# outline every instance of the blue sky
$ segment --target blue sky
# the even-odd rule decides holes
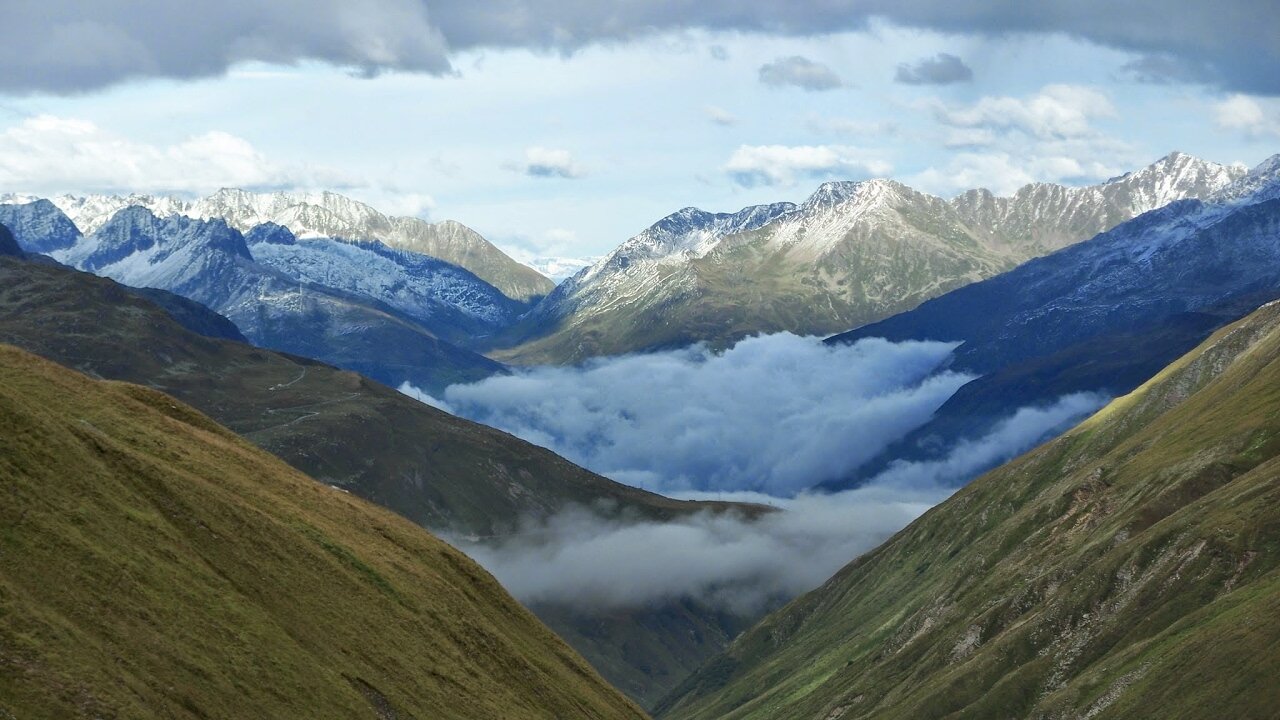
[[[562,48],[480,45],[448,53],[448,70],[388,67],[373,73],[352,72],[350,63],[313,57],[233,60],[191,79],[178,71],[137,72],[69,90],[51,81],[44,87],[0,88],[0,192],[171,192],[196,195],[225,186],[338,190],[392,213],[461,220],[517,255],[599,255],[664,215],[687,205],[728,212],[753,203],[803,199],[822,180],[888,176],[945,197],[975,185],[1007,192],[1028,181],[1090,183],[1145,165],[1175,148],[1221,162],[1255,163],[1280,150],[1280,103],[1262,90],[1204,76],[1142,73],[1144,53],[1055,32],[1016,33],[944,32],[873,20],[861,28],[826,34],[680,28],[576,42]],[[895,78],[957,80],[938,68],[965,69],[958,82],[910,84]]]

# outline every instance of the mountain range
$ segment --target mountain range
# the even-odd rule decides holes
[[[470,228],[454,221],[432,223],[413,217],[388,216],[366,204],[333,192],[305,193],[272,192],[258,193],[237,189],[223,189],[194,201],[171,196],[138,194],[126,195],[65,195],[49,198],[85,235],[91,235],[126,207],[144,207],[161,219],[178,215],[196,219],[221,219],[244,234],[261,224],[272,223],[290,229],[297,237],[382,242],[388,246],[424,254],[464,268],[513,299],[527,303],[547,294],[555,284],[534,270],[515,261]],[[39,199],[31,196],[0,196],[0,203],[19,204]]]
[[[883,319],[948,291],[1011,269],[1027,259],[1057,250],[1178,199],[1207,197],[1242,176],[1243,171],[1174,152],[1151,166],[1096,186],[1028,185],[1009,198],[974,189],[947,201],[887,180],[825,183],[801,205],[782,202],[719,215],[688,207],[665,218],[559,285],[506,256],[465,226],[393,217],[335,193],[258,193],[226,189],[195,201],[163,196],[61,196],[37,203],[12,195],[0,221],[11,226],[20,241],[39,236],[43,245],[26,248],[134,285],[151,284],[203,302],[231,318],[254,343],[324,359],[392,383],[412,376],[431,390],[498,372],[501,367],[473,353],[513,363],[555,363],[705,342],[721,348],[749,335],[783,331],[827,335]],[[137,225],[144,208],[171,234],[218,219],[245,237],[247,247],[238,254],[280,274],[230,281],[188,257],[159,268],[152,254],[121,236],[121,211]],[[378,345],[412,348],[442,369],[434,374],[403,356],[376,365],[359,359],[376,353]],[[418,351],[433,342],[398,321],[404,319],[446,345]],[[357,329],[376,325],[379,341],[363,342]],[[92,257],[98,244],[112,245],[105,256]]]
[[[1206,197],[1241,177],[1245,171],[1175,152],[1144,169],[1091,187],[1030,184],[1006,199],[978,189],[946,201],[889,180],[825,183],[802,204],[782,203],[750,207],[728,215],[687,208],[666,217],[558,287],[503,339],[510,347],[493,354],[501,360],[522,363],[554,363],[704,342],[720,348],[751,334],[787,331],[800,334],[830,334],[888,317],[955,288],[1004,272],[1032,258],[1089,238],[1121,222],[1179,199]]]
[[[516,318],[522,306],[462,268],[415,252],[393,250],[378,242],[350,242],[319,238],[301,241],[280,225],[258,225],[245,236],[221,220],[197,220],[179,214],[160,218],[141,206],[127,206],[86,236],[48,199],[21,205],[0,205],[0,223],[7,224],[25,249],[133,286],[164,289],[206,305],[231,319],[246,337],[261,346],[324,360],[395,386],[405,382],[436,390],[454,382],[473,381],[503,371],[502,366],[458,345],[495,331]]]
[[[866,337],[960,342],[946,368],[977,375],[923,427],[832,488],[852,487],[898,460],[926,459],[1023,408],[1081,390],[1125,394],[1215,331],[1280,294],[1280,157],[1247,173],[1175,153],[1143,170],[1090,188],[1031,185],[1006,199],[976,190],[946,201],[889,181],[825,184],[803,204],[780,203],[717,215],[689,208],[666,218],[537,301],[537,292],[498,288],[424,239],[416,248],[387,216],[333,194],[285,197],[226,190],[203,200],[94,198],[46,200],[0,206],[0,256],[0,305],[0,342],[11,343],[95,377],[139,383],[173,395],[315,478],[470,543],[508,536],[522,524],[582,505],[610,518],[664,520],[695,512],[764,513],[760,507],[678,502],[614,483],[511,436],[434,410],[388,388],[408,382],[430,391],[506,370],[478,350],[516,361],[574,361],[597,355],[701,342],[721,347],[755,331],[827,332],[915,308],[829,340],[850,343]],[[638,611],[586,614],[562,607],[533,608],[613,683],[649,706],[703,660],[725,648],[747,621],[684,601]],[[755,704],[750,688],[763,681],[748,670],[756,659],[807,688],[819,682],[791,662],[739,654],[741,640],[660,706],[674,716],[716,717],[728,704],[762,716],[789,705]],[[478,248],[464,231],[431,231]],[[130,285],[70,270],[59,262]]]

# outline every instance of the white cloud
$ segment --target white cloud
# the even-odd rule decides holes
[[[389,215],[428,218],[436,206],[436,201],[431,195],[413,192],[382,191],[371,195],[370,203],[374,205],[382,212]]]
[[[826,496],[807,496],[771,503],[783,509],[752,522],[735,515],[701,514],[664,523],[640,521],[607,521],[587,510],[572,510],[526,528],[498,545],[476,545],[454,537],[450,539],[491,571],[510,592],[525,603],[567,605],[589,613],[621,608],[649,607],[690,597],[731,612],[750,616],[819,585],[844,564],[879,544],[952,491],[938,488],[923,491],[870,488]]]
[[[665,523],[631,520],[607,521],[586,510],[574,510],[528,527],[497,545],[462,545],[523,602],[570,605],[584,612],[651,606],[690,597],[731,612],[754,614],[815,587],[859,555],[877,546],[976,474],[1020,454],[1086,416],[1103,403],[1103,397],[1085,394],[1066,396],[1047,408],[1023,408],[981,438],[957,444],[943,461],[897,464],[859,489],[827,495],[804,494],[788,500],[752,493],[679,493],[679,498],[767,503],[781,509],[754,521],[731,515],[702,514]]]
[[[968,105],[950,105],[935,99],[921,103],[941,126],[943,146],[957,153],[906,180],[929,192],[946,194],[983,186],[999,194],[1009,194],[1031,181],[1069,184],[1097,182],[1121,174],[1139,159],[1133,147],[1102,132],[1094,123],[1117,115],[1108,96],[1093,88],[1068,85],[1050,85],[1027,97],[985,97]]]
[[[1027,98],[1002,97],[985,97],[973,104],[965,106],[951,106],[935,100],[931,104],[937,119],[945,125],[960,128],[981,128],[1003,132],[1020,132],[1032,137],[1042,139],[1076,138],[1097,133],[1091,121],[1116,116],[1115,108],[1108,97],[1097,89],[1071,85],[1048,85],[1037,94]]]
[[[523,162],[508,163],[507,167],[532,177],[547,178],[576,179],[585,176],[586,172],[575,160],[568,150],[538,146],[526,148]]]
[[[791,56],[777,59],[760,67],[758,73],[759,79],[763,84],[775,87],[795,87],[808,91],[824,91],[842,87],[845,83],[830,67],[801,56]]]
[[[45,193],[75,191],[204,193],[221,187],[278,188],[351,187],[353,181],[330,169],[273,162],[246,140],[224,132],[212,131],[166,146],[136,142],[111,133],[86,120],[43,115],[26,119],[0,133],[0,186]]]
[[[1077,393],[1060,398],[1048,407],[1025,407],[997,425],[984,438],[961,441],[954,446],[945,458],[939,460],[916,462],[897,461],[882,473],[869,481],[869,485],[911,488],[925,488],[954,484],[957,480],[970,477],[1008,461],[1030,449],[1047,438],[1059,434],[1102,407],[1109,398],[1095,393]]]
[[[732,125],[736,123],[737,119],[733,114],[722,108],[712,105],[708,105],[703,108],[704,114],[714,123],[719,125],[726,126]]]
[[[892,164],[872,157],[866,152],[854,147],[839,145],[795,146],[772,145],[764,146],[750,146],[744,145],[735,150],[723,169],[739,184],[744,186],[769,185],[793,185],[799,178],[812,179],[823,178],[856,179],[888,176],[892,171]]]
[[[526,234],[500,239],[497,244],[502,251],[517,261],[530,267],[558,282],[570,276],[580,269],[594,262],[594,258],[574,256],[576,249],[581,243],[578,235],[575,231],[564,228],[554,227],[537,234]],[[427,403],[441,408],[443,403],[437,400],[433,400]]]
[[[969,378],[940,370],[954,345],[869,339],[850,346],[827,346],[817,339],[782,334],[748,339],[718,356],[699,348],[595,360],[579,368],[538,368],[445,391],[446,409],[516,434],[616,480],[688,499],[765,503],[781,509],[752,520],[730,514],[703,513],[662,523],[634,517],[606,518],[594,508],[580,508],[525,525],[512,536],[477,544],[458,537],[453,540],[490,570],[516,596],[527,603],[563,605],[587,613],[658,605],[690,597],[734,613],[755,614],[816,586],[848,562],[882,542],[975,475],[1025,451],[1096,409],[1105,398],[1090,394],[1069,395],[1048,406],[1021,408],[981,437],[955,443],[938,460],[893,464],[859,488],[827,495],[813,494],[809,488],[849,474],[924,422]],[[428,400],[407,386],[401,391]]]
[[[986,188],[1000,195],[1010,195],[1023,186],[1035,182],[1053,182],[1067,184],[1082,182],[1094,182],[1121,174],[1122,170],[1099,159],[1088,159],[1088,155],[1105,155],[1101,151],[1091,148],[1079,153],[1072,153],[1069,148],[1046,147],[1043,154],[1033,147],[1021,152],[1012,152],[996,149],[989,152],[962,152],[955,155],[943,166],[930,168],[908,179],[911,184],[925,190],[945,195],[974,188]]]
[[[971,378],[953,373],[933,373],[951,352],[952,344],[929,342],[890,343],[873,338],[850,346],[827,346],[818,339],[779,334],[747,339],[719,355],[700,348],[596,360],[580,368],[543,367],[447,389],[442,400],[455,413],[504,430],[552,450],[614,480],[655,490],[756,490],[788,496],[825,481],[844,477],[887,445],[927,421],[935,409]]]
[[[1219,128],[1240,132],[1249,137],[1257,139],[1269,137],[1280,137],[1280,107],[1274,104],[1269,108],[1264,108],[1262,102],[1250,96],[1235,94],[1214,106],[1214,119]]]
[[[944,143],[947,148],[965,148],[986,147],[996,144],[998,135],[988,128],[955,128],[948,132]]]
[[[885,120],[877,121],[868,121],[839,117],[826,117],[811,115],[807,122],[808,127],[815,132],[854,137],[881,136],[895,135],[899,128],[895,122]]]

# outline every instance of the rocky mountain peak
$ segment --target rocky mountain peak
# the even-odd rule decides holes
[[[287,227],[271,222],[267,222],[253,228],[245,234],[245,241],[250,246],[263,243],[282,245],[293,245],[297,244],[297,238]]]
[[[20,246],[26,251],[41,254],[53,253],[73,246],[81,238],[81,233],[67,215],[48,199],[38,199],[30,202],[0,205],[0,222],[7,226]]]

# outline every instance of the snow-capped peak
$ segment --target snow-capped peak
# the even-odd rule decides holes
[[[712,213],[693,207],[686,207],[664,218],[640,234],[623,243],[613,255],[625,256],[630,260],[633,256],[653,259],[687,254],[704,255],[724,236],[757,229],[796,209],[795,204],[783,202],[746,207],[735,213]]]
[[[1276,154],[1263,161],[1233,183],[1223,188],[1210,199],[1215,201],[1231,203],[1245,202],[1254,203],[1280,198],[1280,154]]]
[[[874,179],[863,181],[838,181],[824,182],[800,207],[802,212],[809,214],[831,210],[851,200],[861,206],[866,206],[883,204],[892,200],[903,186],[891,180]]]

